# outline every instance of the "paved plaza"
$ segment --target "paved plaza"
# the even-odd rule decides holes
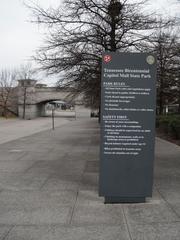
[[[154,175],[154,191],[152,199],[147,199],[147,203],[143,204],[125,204],[105,205],[102,198],[98,196],[99,143],[99,126],[96,119],[84,118],[76,119],[58,119],[55,131],[51,130],[48,124],[49,120],[39,119],[39,126],[42,126],[40,132],[36,132],[38,128],[32,130],[36,120],[27,121],[17,120],[17,124],[22,133],[18,133],[17,128],[13,128],[9,122],[1,124],[0,131],[1,136],[0,153],[0,240],[180,240],[180,147],[157,138],[156,145],[156,155]],[[9,136],[5,137],[8,128],[11,129]]]
[[[14,140],[18,139],[22,137],[28,136],[38,132],[44,131],[50,129],[52,129],[52,119],[49,117],[46,117],[42,118],[37,118],[32,120],[14,119],[0,119],[0,144]],[[55,120],[55,126],[58,127],[63,125],[68,122],[68,119],[64,118],[65,119],[60,119],[57,118],[56,122]]]

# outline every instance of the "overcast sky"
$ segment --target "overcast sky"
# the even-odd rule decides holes
[[[34,53],[37,48],[42,44],[42,40],[43,36],[42,31],[38,26],[29,22],[30,18],[30,12],[23,4],[23,0],[0,0],[0,28],[1,32],[0,39],[0,69],[5,68],[13,68],[25,63],[29,60]],[[166,15],[180,15],[180,2],[176,0],[151,0],[154,9],[158,11],[162,12]],[[37,2],[44,7],[55,6],[59,4],[63,0],[34,0],[34,2]]]

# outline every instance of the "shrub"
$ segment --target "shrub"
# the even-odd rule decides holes
[[[178,139],[180,139],[180,115],[167,115],[165,116],[157,116],[156,121],[156,127],[158,127],[160,131],[171,136],[172,137]]]
[[[160,131],[164,132],[164,133],[168,134],[168,128],[170,120],[169,116],[161,116],[159,119],[159,127]]]
[[[156,116],[156,128],[159,128],[159,124],[160,116]]]
[[[180,119],[176,118],[172,120],[169,124],[169,130],[170,134],[173,134],[171,135],[177,139],[180,139]]]

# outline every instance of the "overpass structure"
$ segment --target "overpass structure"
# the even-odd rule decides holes
[[[54,87],[48,87],[44,84],[37,84],[36,80],[27,79],[25,80],[19,80],[18,91],[18,114],[20,118],[31,119],[45,115],[45,107],[46,103],[53,101],[58,100],[64,101],[72,104],[76,106],[82,106],[83,104],[83,98],[82,94],[76,94],[76,98],[71,96],[75,93],[72,88],[61,90]]]

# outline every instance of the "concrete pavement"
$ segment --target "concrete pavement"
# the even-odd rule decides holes
[[[146,204],[128,204],[104,205],[103,198],[98,197],[99,140],[99,127],[97,123],[97,119],[88,119],[84,118],[76,121],[70,121],[63,125],[56,128],[56,131],[49,130],[45,131],[4,143],[0,145],[0,240],[180,240],[180,147],[157,138],[156,147],[155,176],[154,192],[153,198],[148,200]]]
[[[43,118],[38,118],[30,120],[16,119],[0,119],[0,144],[27,136],[31,135],[35,133],[47,130],[52,128],[52,119],[49,117],[45,117]],[[61,126],[67,123],[69,120],[65,118],[64,119],[56,118],[55,121],[55,126]]]

